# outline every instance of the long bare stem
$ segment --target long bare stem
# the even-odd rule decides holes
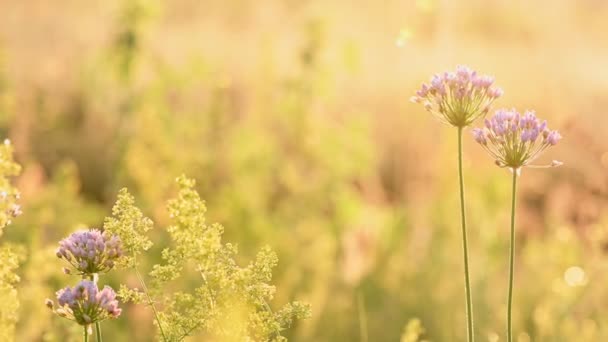
[[[458,164],[459,178],[460,198],[461,220],[463,247],[464,268],[465,284],[465,289],[467,313],[467,340],[470,342],[474,342],[473,318],[472,297],[471,293],[469,269],[468,255],[467,234],[466,226],[465,205],[464,183],[462,165],[462,139],[463,127],[458,127]]]
[[[102,338],[100,322],[98,320],[96,323],[95,321],[96,340],[96,342],[102,342]],[[97,286],[97,279],[98,275],[96,274],[93,274],[89,275],[90,280],[94,282]]]
[[[134,267],[135,272],[142,287],[146,296],[148,301],[148,305],[150,305],[154,313],[156,321],[162,336],[164,342],[168,341],[163,330],[161,321],[159,317],[158,312],[152,299],[149,294],[148,290],[142,277],[137,268],[138,267]]]
[[[100,322],[95,322],[96,338],[96,342],[102,342],[102,336],[101,331]]]
[[[512,205],[511,216],[510,239],[510,249],[509,272],[508,302],[507,321],[507,341],[512,342],[512,298],[513,290],[514,268],[514,250],[515,228],[515,219],[516,197],[516,186],[518,173],[517,170],[513,170],[512,193]]]

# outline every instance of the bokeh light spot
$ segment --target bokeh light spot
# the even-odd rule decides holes
[[[406,28],[405,28],[400,31],[395,43],[397,47],[401,47],[405,46],[407,42],[409,42],[412,36],[413,35],[411,30]]]
[[[565,271],[564,275],[564,279],[566,283],[570,286],[574,287],[575,286],[581,286],[585,284],[585,273],[583,269],[577,266],[572,266],[574,267],[570,267]]]
[[[436,6],[435,0],[416,0],[416,8],[422,12],[431,12],[435,10]]]

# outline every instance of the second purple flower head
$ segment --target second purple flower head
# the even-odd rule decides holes
[[[495,159],[498,166],[519,170],[522,166],[527,166],[538,157],[540,153],[550,146],[554,146],[562,139],[558,131],[549,129],[546,121],[539,120],[533,111],[525,111],[522,115],[514,109],[499,109],[492,118],[485,120],[485,128],[475,128],[472,133],[476,141]],[[553,161],[549,166],[560,166],[561,162]]]
[[[46,299],[46,305],[58,315],[75,321],[81,325],[89,325],[93,323],[120,316],[122,310],[118,306],[118,302],[116,299],[116,294],[112,288],[106,286],[100,291],[95,283],[89,280],[82,280],[73,288],[67,287],[57,292],[57,297],[58,307],[56,310],[52,300]]]

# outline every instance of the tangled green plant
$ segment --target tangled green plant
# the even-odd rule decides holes
[[[0,246],[0,301],[3,305],[0,305],[0,340],[5,341],[14,339],[15,327],[18,317],[17,313],[19,305],[15,284],[19,281],[19,277],[14,273],[19,264],[20,255],[14,246],[6,245]],[[10,224],[12,218],[18,216],[21,212],[20,207],[17,203],[19,196],[19,191],[10,184],[10,177],[18,175],[20,171],[20,166],[13,159],[13,151],[12,146],[9,140],[5,140],[4,144],[0,145],[0,237],[5,227]]]
[[[10,178],[18,175],[21,169],[21,168],[13,159],[13,146],[7,138],[0,146],[0,237],[3,233],[3,229],[11,223],[11,219],[21,214],[21,210],[19,204],[16,203],[20,196],[18,190],[11,185]]]
[[[149,290],[141,278],[142,290],[121,287],[119,294],[123,299],[146,303],[152,307],[156,314],[157,325],[163,341],[180,341],[189,336],[204,334],[220,340],[237,341],[286,341],[282,333],[294,320],[309,317],[310,311],[308,305],[293,301],[274,312],[269,304],[275,292],[275,287],[269,284],[272,278],[272,270],[278,263],[277,255],[268,248],[262,248],[254,261],[245,267],[240,267],[235,259],[237,252],[236,246],[221,241],[225,229],[219,224],[208,224],[205,217],[206,207],[194,188],[194,181],[183,176],[177,179],[179,190],[177,198],[170,200],[167,207],[173,222],[167,229],[173,244],[162,251],[163,263],[154,265],[150,273],[151,285]],[[134,205],[126,191],[122,191],[113,211],[116,217],[106,220],[106,228],[121,237],[127,254],[139,251],[126,246],[150,247],[143,234],[148,228],[148,221]],[[192,291],[169,291],[186,272],[196,272],[200,279],[197,287]]]
[[[107,217],[104,222],[104,230],[119,237],[122,243],[123,254],[118,261],[118,265],[124,267],[129,268],[138,266],[137,256],[151,248],[153,244],[150,239],[145,234],[154,227],[152,220],[144,216],[142,212],[134,206],[135,200],[126,189],[122,189],[119,193],[117,201],[113,207],[111,217]]]
[[[121,285],[118,294],[126,302],[145,303],[154,310],[156,324],[164,340],[167,340],[155,305],[150,295],[146,285],[139,271],[138,266],[137,256],[151,248],[153,244],[151,240],[147,237],[146,233],[153,228],[153,224],[152,220],[144,216],[141,210],[134,205],[136,199],[124,188],[118,193],[118,198],[112,210],[112,216],[105,219],[104,224],[104,230],[119,237],[123,246],[123,254],[118,261],[118,265],[133,270],[137,276],[143,291],[128,288],[126,285]]]
[[[15,328],[18,318],[18,314],[19,302],[17,296],[17,291],[14,285],[21,279],[15,273],[21,258],[21,253],[12,246],[0,245],[0,300],[3,304],[0,307],[0,340],[5,341],[9,341],[14,339]]]

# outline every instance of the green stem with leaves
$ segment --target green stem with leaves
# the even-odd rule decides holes
[[[511,216],[510,239],[510,249],[509,272],[508,302],[507,317],[507,341],[512,342],[512,299],[513,289],[514,267],[514,250],[515,228],[515,219],[516,197],[516,187],[518,172],[517,170],[513,169],[512,192],[512,203]]]
[[[458,127],[458,164],[459,178],[460,198],[461,220],[463,247],[464,269],[466,302],[467,324],[467,342],[474,342],[473,317],[472,299],[470,281],[468,256],[467,233],[466,226],[465,205],[465,201],[462,159],[462,139],[463,127]]]

